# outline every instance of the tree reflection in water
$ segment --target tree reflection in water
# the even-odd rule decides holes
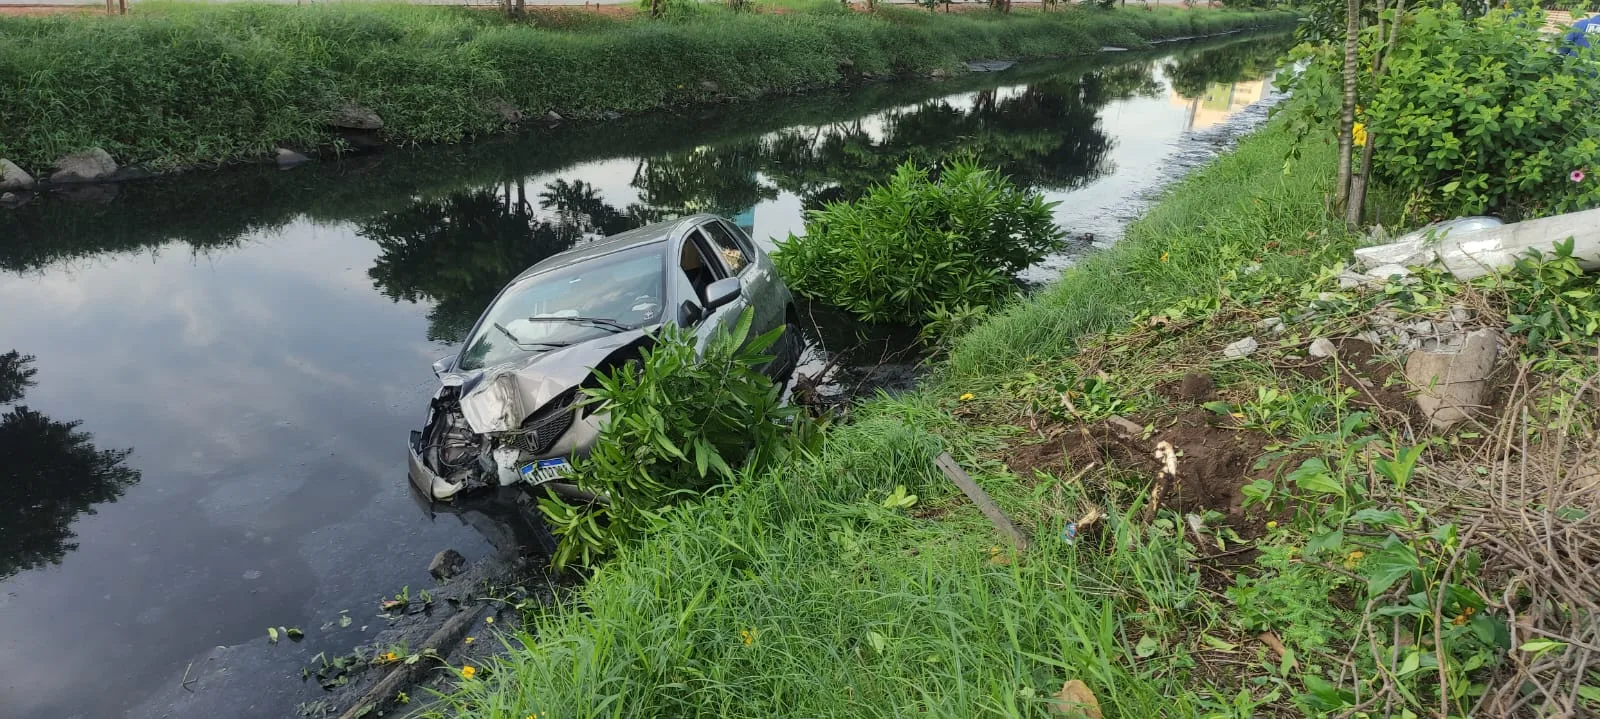
[[[0,580],[22,571],[60,563],[67,553],[78,548],[70,525],[79,514],[95,514],[94,505],[114,501],[141,478],[139,472],[122,463],[132,450],[96,450],[90,434],[76,430],[80,422],[58,422],[19,403],[38,370],[32,366],[35,358],[13,350],[0,355],[0,405],[6,405],[0,417],[0,456],[5,460],[0,469]]]

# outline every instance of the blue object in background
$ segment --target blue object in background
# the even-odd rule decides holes
[[[1600,35],[1600,14],[1575,22],[1571,31],[1565,35],[1563,44],[1559,51],[1563,54],[1571,55],[1575,54],[1573,47],[1579,47],[1587,49],[1591,48],[1589,35]]]

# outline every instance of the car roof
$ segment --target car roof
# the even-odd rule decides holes
[[[579,245],[551,256],[535,264],[518,275],[517,280],[558,268],[577,264],[622,251],[667,240],[680,228],[699,224],[716,216],[707,214],[698,214],[655,223]]]

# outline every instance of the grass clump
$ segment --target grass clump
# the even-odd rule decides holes
[[[1331,146],[1307,145],[1292,172],[1284,173],[1284,161],[1296,140],[1277,120],[1230,152],[1171,188],[1164,199],[1128,228],[1123,239],[1111,248],[1092,255],[1066,272],[1055,284],[1001,312],[954,343],[945,369],[954,385],[981,382],[1037,358],[1072,354],[1080,339],[1123,326],[1138,314],[1174,308],[1180,312],[1191,297],[1195,308],[1219,294],[1223,281],[1258,265],[1261,272],[1289,278],[1306,277],[1321,266],[1343,258],[1357,243],[1357,237],[1327,223],[1322,202],[1332,184],[1330,175],[1308,169],[1331,166],[1334,156]]]
[[[391,143],[452,142],[506,129],[512,108],[536,117],[550,111],[572,118],[827,87],[869,73],[925,72],[974,58],[1058,56],[1094,52],[1113,34],[1135,47],[1159,38],[1286,22],[1286,14],[1229,12],[1023,13],[1007,18],[887,10],[875,13],[799,12],[772,14],[712,10],[665,21],[574,18],[572,13],[534,14],[532,21],[508,21],[493,13],[462,8],[341,2],[301,6],[236,4],[210,5],[148,2],[137,5],[130,16],[0,17],[0,154],[37,173],[63,155],[99,145],[124,164],[145,163],[159,170],[261,157],[280,145],[303,149],[335,146],[339,140],[326,123],[347,104],[374,109],[383,120],[382,137]]]
[[[706,343],[702,357],[692,333],[669,324],[662,327],[654,345],[644,350],[639,359],[596,374],[594,386],[586,389],[585,410],[605,413],[601,437],[587,458],[575,462],[573,480],[579,490],[598,498],[580,505],[551,494],[539,501],[539,508],[560,540],[552,562],[559,569],[571,563],[591,566],[626,542],[637,540],[661,520],[661,513],[671,504],[698,497],[714,486],[737,479],[740,470],[754,472],[790,455],[800,438],[816,436],[806,419],[780,403],[781,388],[757,369],[772,358],[763,353],[777,341],[784,328],[751,337],[754,310],[746,308],[732,327],[719,331]]]
[[[773,256],[792,289],[806,296],[825,300],[871,322],[921,323],[933,316],[954,311],[966,312],[1000,302],[1015,292],[1014,275],[1059,247],[1064,233],[1053,223],[1052,204],[1018,187],[1005,176],[968,160],[954,160],[939,169],[937,179],[911,161],[900,165],[886,183],[869,188],[863,197],[851,202],[834,202],[808,214],[804,237],[789,236]]]

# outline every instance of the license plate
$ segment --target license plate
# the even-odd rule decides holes
[[[520,470],[522,479],[532,485],[539,485],[551,481],[564,478],[570,465],[563,457],[538,460],[523,466]]]

